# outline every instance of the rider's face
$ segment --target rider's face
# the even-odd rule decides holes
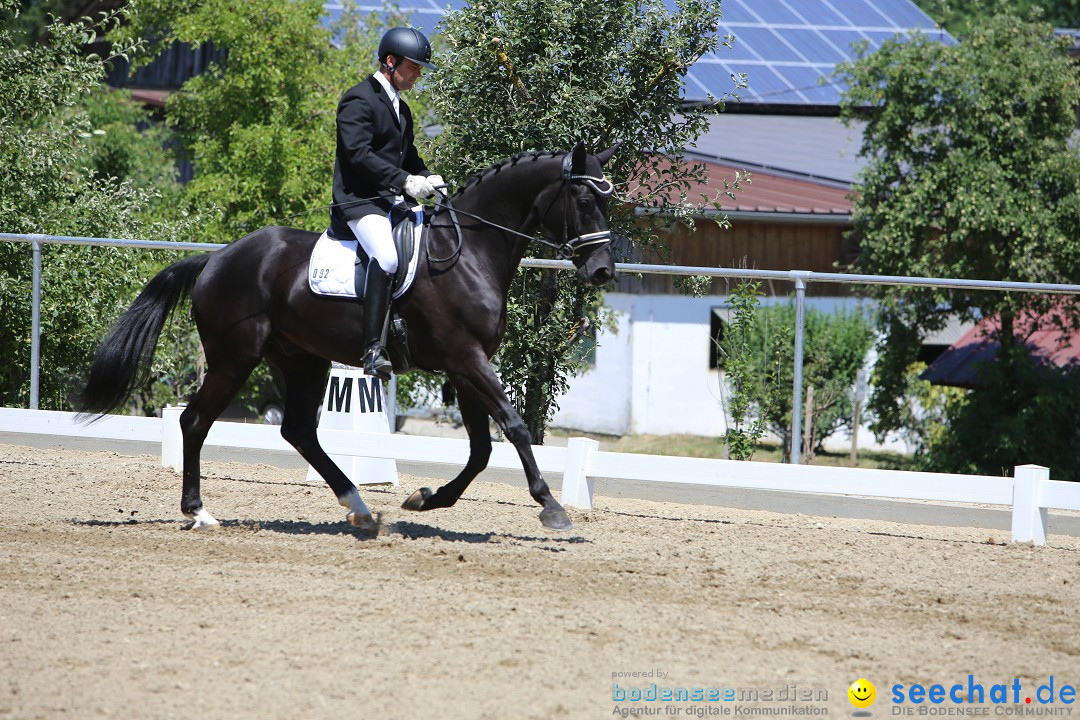
[[[409,59],[403,58],[392,68],[392,81],[395,87],[400,91],[410,90],[420,78],[422,76],[423,66]]]

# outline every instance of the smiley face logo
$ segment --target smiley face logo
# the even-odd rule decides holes
[[[874,685],[864,678],[860,678],[851,685],[848,690],[848,697],[851,703],[857,708],[866,708],[873,704],[876,699],[876,689]]]

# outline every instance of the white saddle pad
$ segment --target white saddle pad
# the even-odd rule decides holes
[[[325,231],[315,244],[309,263],[309,286],[316,295],[357,298],[354,264],[357,258],[358,240],[339,240],[329,237]],[[420,252],[420,243],[423,235],[422,210],[418,207],[414,213],[417,220],[414,226],[415,240],[415,250],[409,261],[404,282],[394,293],[393,298],[398,298],[410,288],[414,280]]]

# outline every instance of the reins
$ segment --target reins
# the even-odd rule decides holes
[[[432,222],[442,208],[448,211],[456,236],[456,245],[450,255],[445,258],[429,257],[430,261],[437,263],[448,262],[460,254],[463,244],[463,237],[457,216],[462,215],[472,218],[488,226],[529,241],[534,241],[554,249],[559,259],[569,259],[574,257],[584,248],[610,241],[610,231],[606,230],[576,235],[570,239],[568,212],[564,212],[564,242],[560,243],[520,232],[470,212],[454,208],[449,195],[439,190],[440,198],[436,200]],[[582,181],[601,197],[608,197],[614,193],[614,184],[606,178],[572,173],[572,153],[567,153],[562,162],[561,178],[563,182],[564,205],[569,208],[569,195],[570,181]],[[382,194],[313,208],[282,218],[283,222],[326,208],[349,207],[374,200],[383,199]],[[554,204],[554,198],[544,217]]]
[[[463,237],[457,215],[463,215],[476,220],[488,226],[529,241],[535,241],[553,248],[560,252],[560,258],[562,258],[561,250],[563,246],[541,237],[526,234],[495,222],[470,212],[454,208],[449,196],[444,195],[442,199],[436,201],[436,208],[445,208],[449,212],[457,239],[453,252],[445,258],[430,258],[432,262],[440,263],[449,261],[459,254],[463,245]]]

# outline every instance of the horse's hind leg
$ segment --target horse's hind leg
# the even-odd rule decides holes
[[[207,373],[204,382],[181,415],[180,422],[183,439],[183,483],[181,510],[184,515],[194,520],[193,529],[201,530],[216,527],[219,523],[203,506],[200,487],[200,456],[202,447],[210,428],[242,386],[257,363],[257,359],[253,362],[213,367]]]
[[[327,374],[330,365],[329,361],[311,355],[289,356],[279,352],[269,353],[268,358],[282,373],[285,383],[285,408],[281,432],[283,438],[297,449],[300,454],[323,478],[334,492],[340,504],[348,510],[346,517],[350,524],[361,529],[372,530],[376,524],[369,510],[353,484],[322,448],[317,436],[317,412],[323,398]]]

